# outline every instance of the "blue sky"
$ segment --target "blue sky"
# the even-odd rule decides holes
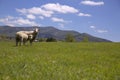
[[[63,30],[73,30],[77,31],[81,33],[87,33],[97,37],[105,38],[106,39],[117,42],[120,42],[120,0],[0,0],[0,26],[5,25],[9,25],[13,27],[16,26],[43,26],[41,27],[49,26],[53,26],[56,28]]]

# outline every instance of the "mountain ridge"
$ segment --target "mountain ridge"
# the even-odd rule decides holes
[[[79,41],[83,41],[84,37],[88,36],[87,37],[90,42],[112,42],[112,41],[105,39],[96,37],[91,35],[87,33],[80,33],[76,31],[72,30],[61,30],[56,28],[52,26],[48,26],[44,27],[36,27],[40,29],[40,33],[39,31],[37,38],[47,38],[52,37],[56,39],[61,41],[62,39],[62,42],[65,38],[67,34],[72,34],[76,40],[76,41],[81,42]],[[15,33],[18,31],[23,30],[33,30],[35,27],[30,26],[32,27],[16,27],[4,26],[0,26],[0,35],[5,35],[13,37],[15,37]]]

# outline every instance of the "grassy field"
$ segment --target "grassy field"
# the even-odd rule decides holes
[[[59,42],[51,43],[53,42],[48,43],[42,42],[44,43],[35,43],[31,46],[27,45],[28,46],[23,46],[15,47],[13,42],[2,42],[4,41],[0,42],[0,80],[120,80],[120,43],[71,43]]]

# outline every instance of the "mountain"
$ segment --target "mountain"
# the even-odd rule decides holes
[[[81,41],[85,38],[83,37],[87,37],[90,42],[112,42],[109,40],[104,39],[96,37],[95,37],[89,34],[85,33],[80,33],[75,31],[69,30],[60,30],[55,28],[51,26],[47,26],[49,27],[38,27],[40,30],[39,34],[38,32],[38,37],[36,38],[47,38],[52,37],[58,40],[64,40],[67,34],[71,34],[75,37],[76,41]],[[15,33],[18,31],[25,30],[32,30],[35,28],[33,27],[16,27],[4,26],[0,26],[0,35],[4,35],[9,36],[14,38],[15,37]]]

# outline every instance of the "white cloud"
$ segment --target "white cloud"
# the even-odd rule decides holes
[[[99,29],[98,30],[96,26],[90,26],[90,28],[94,30],[96,32],[101,33],[105,33],[109,31],[107,30]]]
[[[54,11],[61,13],[77,13],[79,11],[73,7],[66,5],[62,5],[58,3],[54,4],[55,3],[47,3],[49,4],[42,5],[42,9],[43,8],[47,10]]]
[[[64,19],[60,18],[52,17],[54,18],[51,18],[53,22],[62,22],[62,23],[66,22]]]
[[[43,10],[42,8],[38,7],[31,7],[33,8],[25,9],[26,8],[20,9],[16,9],[16,11],[21,13],[25,15],[29,14],[40,15],[44,16],[45,17],[51,17],[53,13],[53,11]]]
[[[29,15],[26,15],[28,19],[35,19],[37,18],[33,15],[31,14],[27,14]]]
[[[67,21],[62,18],[60,18],[54,17],[54,14],[58,14],[58,13],[62,14],[73,13],[78,14],[79,10],[78,10],[75,8],[71,6],[67,5],[62,5],[58,3],[47,3],[49,4],[45,4],[39,7],[23,8],[20,9],[16,8],[16,11],[21,15],[19,16],[23,16],[23,19],[22,17],[18,17],[8,16],[4,18],[0,18],[0,22],[6,25],[17,26],[25,26],[40,25],[36,23],[35,20],[40,19],[42,20],[47,17],[48,18],[49,18],[54,22],[62,23],[60,24],[58,25],[63,26],[65,25],[63,23],[68,23],[73,21]],[[85,16],[89,16],[88,14]]]
[[[8,19],[14,19],[14,17],[10,16],[5,17]]]
[[[25,19],[21,17],[17,17],[7,16],[7,17],[0,19],[0,22],[6,25],[13,26],[35,26],[40,25],[35,22],[28,19]]]
[[[0,21],[1,22],[3,22],[1,23],[5,22],[9,20],[5,18],[6,19],[1,18]]]
[[[85,0],[81,2],[81,4],[93,6],[99,6],[104,5],[104,2],[102,1],[97,2],[89,0]]]
[[[16,9],[16,11],[22,13],[22,14],[26,14],[27,13],[27,9],[23,8],[24,9]]]
[[[80,13],[79,12],[78,16],[90,17],[92,16],[90,14]]]
[[[93,26],[90,26],[90,28],[95,29],[97,27]]]
[[[27,19],[20,18],[16,20],[15,23],[17,22],[17,24],[22,25],[32,25],[33,26],[37,24],[33,21],[31,21]]]
[[[95,30],[99,33],[105,33],[109,31],[106,30]]]
[[[43,20],[45,18],[43,16],[39,16],[39,18]]]
[[[57,18],[53,17],[54,14],[59,13],[64,14],[71,13],[75,13],[80,12],[78,10],[73,7],[66,5],[62,5],[58,3],[47,3],[49,4],[45,4],[39,7],[25,8],[20,9],[16,9],[16,11],[25,16],[29,19],[33,20],[37,18],[41,19],[42,20],[47,17],[50,18],[52,18],[50,19],[54,22],[63,22],[61,23],[66,22],[71,22],[69,21],[65,21],[65,20],[61,18]],[[88,14],[87,16],[89,16]]]
[[[53,13],[52,11],[44,10],[38,7],[34,7],[30,9],[28,9],[28,12],[32,14],[36,14],[41,15],[47,17],[51,17]]]
[[[28,15],[29,14],[42,16],[46,17],[50,17],[57,12],[60,13],[64,13],[62,14],[69,13],[75,13],[80,12],[78,10],[73,7],[66,5],[62,5],[58,3],[54,4],[56,3],[50,3],[43,5],[39,7],[34,7],[26,9],[27,8],[20,9],[16,9],[17,12],[19,12],[24,15]]]
[[[11,27],[15,27],[15,25],[13,24],[6,24],[6,25]]]

